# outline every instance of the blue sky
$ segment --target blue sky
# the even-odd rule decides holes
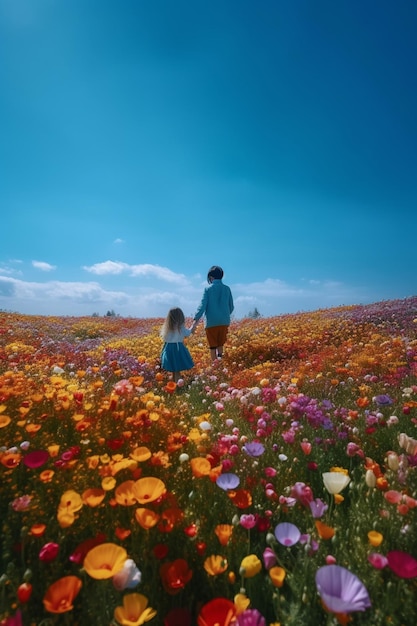
[[[234,295],[237,319],[256,309],[264,316],[408,297],[416,294],[417,122],[417,3],[413,0],[262,0],[35,0],[0,0],[0,203],[2,220],[0,255],[0,309],[40,315],[104,315],[109,309],[126,316],[161,317],[173,306],[181,306],[188,317],[195,313],[210,265],[221,264]]]

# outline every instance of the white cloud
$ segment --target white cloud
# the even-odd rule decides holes
[[[109,310],[114,310],[118,315],[130,317],[165,317],[170,307],[180,306],[187,318],[193,316],[202,297],[204,286],[198,276],[187,277],[177,274],[166,268],[152,265],[129,265],[124,263],[108,261],[88,268],[90,272],[102,277],[96,281],[59,281],[31,282],[13,278],[0,268],[0,309],[35,315],[81,315],[104,314]],[[300,281],[298,285],[290,284],[278,279],[269,278],[264,281],[230,284],[235,304],[234,318],[239,319],[248,315],[255,307],[265,317],[300,311],[309,311],[347,304],[361,304],[379,299],[368,293],[362,293],[338,281]],[[105,284],[109,280],[108,275],[116,275],[124,272],[134,279],[139,275],[155,279],[144,282],[133,280],[115,288]],[[155,278],[171,283],[170,289],[162,288]]]
[[[56,266],[54,266],[48,263],[40,261],[33,260],[32,262],[32,266],[42,271],[48,272],[56,269]]]
[[[124,240],[120,238],[116,238],[113,243],[116,244],[120,244],[124,243]]]
[[[149,264],[142,264],[132,265],[122,262],[109,260],[104,262],[95,264],[91,266],[82,266],[85,271],[98,275],[118,275],[124,273],[134,277],[154,278],[179,285],[184,285],[188,284],[187,278],[182,274],[178,274],[165,267]]]

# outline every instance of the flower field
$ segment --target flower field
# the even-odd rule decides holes
[[[344,624],[382,626],[416,626],[417,611],[417,296],[407,299],[232,322],[224,358],[211,365],[202,323],[186,343],[196,364],[176,386],[159,367],[161,319],[40,317],[0,312],[0,626],[136,626],[147,623],[156,626],[308,626]]]

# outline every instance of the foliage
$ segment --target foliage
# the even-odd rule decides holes
[[[260,624],[250,609],[270,624],[285,626],[346,623],[379,626],[414,626],[416,622],[417,494],[417,297],[365,306],[346,307],[267,318],[246,318],[231,324],[224,358],[212,365],[201,325],[187,342],[196,366],[176,387],[159,367],[161,319],[127,319],[112,315],[84,318],[39,317],[0,312],[0,512],[1,534],[0,573],[0,624],[28,626],[143,623],[167,626],[180,623],[175,610],[189,617],[189,624],[199,624],[211,601],[229,601],[236,616],[231,623]],[[338,614],[327,610],[314,579],[319,568],[335,562],[364,583],[371,606]],[[335,471],[348,477],[341,493],[331,493],[325,485],[322,474]],[[297,542],[281,544],[280,532],[296,527]],[[124,622],[128,613],[137,621]]]

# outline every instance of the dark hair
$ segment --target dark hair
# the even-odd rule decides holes
[[[224,274],[223,269],[219,266],[212,266],[209,271],[207,275],[207,280],[210,284],[214,279],[222,279]]]

